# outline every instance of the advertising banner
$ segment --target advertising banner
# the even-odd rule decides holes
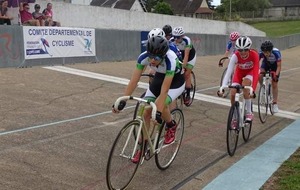
[[[34,27],[24,26],[23,28],[25,59],[55,58],[64,57],[71,57],[92,56],[96,56],[95,39],[95,29],[81,28],[54,27]]]

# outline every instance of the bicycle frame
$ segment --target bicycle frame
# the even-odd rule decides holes
[[[272,81],[271,83],[272,77],[272,73],[274,73],[274,71],[267,71],[264,77],[263,76],[263,80],[262,84],[265,85],[266,89],[265,87],[265,94],[268,96],[268,104],[272,104],[273,103],[273,99],[269,99],[270,98],[274,98],[271,95],[271,89],[267,89],[269,88],[269,85],[272,89]]]
[[[121,97],[116,101],[115,106],[119,105],[119,102],[122,100],[132,99],[137,101],[142,102],[136,118],[134,119],[139,122],[139,126],[138,129],[135,143],[134,148],[131,155],[133,156],[137,149],[140,137],[142,132],[145,137],[144,142],[143,142],[144,144],[146,139],[148,141],[147,142],[150,147],[150,157],[159,152],[162,147],[155,148],[156,143],[157,145],[160,128],[163,124],[156,124],[154,125],[155,135],[154,140],[152,143],[151,136],[147,128],[145,125],[145,120],[143,116],[144,112],[147,109],[151,109],[152,107],[152,118],[155,118],[156,112],[156,105],[152,102],[147,101],[149,100],[143,100],[145,99],[129,96],[125,96]],[[128,144],[130,138],[133,132],[135,127],[133,126],[130,131],[126,141],[122,150],[121,155],[124,156],[123,154]],[[141,163],[142,164],[143,160]]]
[[[244,117],[245,111],[245,100],[243,96],[244,96],[242,89],[249,89],[250,91],[250,95],[253,94],[253,88],[250,86],[228,86],[228,88],[233,88],[237,89],[237,93],[235,95],[235,102],[238,102],[239,104],[239,114],[241,118]],[[240,119],[239,122],[239,127],[244,127],[244,119]]]
[[[235,95],[235,102],[239,102],[239,112],[240,118],[243,118],[245,110],[245,100],[243,96],[243,91],[239,92],[238,91]],[[243,127],[244,125],[244,119],[240,119],[239,122],[239,128]]]

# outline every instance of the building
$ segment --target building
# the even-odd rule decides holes
[[[206,0],[164,0],[169,4],[170,4],[173,11],[174,15],[181,16],[197,18],[203,18],[208,19],[212,18],[212,15],[214,11],[209,8]]]
[[[300,0],[270,0],[271,6],[270,8],[265,10],[264,15],[266,17],[288,17],[286,18],[293,17],[299,17],[300,15]]]
[[[146,12],[146,9],[143,3],[142,4],[142,0],[92,0],[90,4],[92,6],[108,7],[111,8],[121,9],[133,11],[139,11]]]

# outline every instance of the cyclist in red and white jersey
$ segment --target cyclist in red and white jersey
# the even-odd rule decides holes
[[[252,42],[250,38],[246,36],[242,36],[237,39],[235,46],[237,50],[232,56],[229,62],[228,69],[227,71],[221,87],[217,94],[220,96],[223,96],[223,89],[225,88],[232,73],[234,71],[233,81],[232,80],[232,85],[252,86],[254,92],[258,83],[259,75],[259,55],[257,51],[251,49]],[[246,121],[253,121],[253,115],[251,107],[251,98],[249,93],[249,89],[244,89],[244,96],[246,104]],[[233,104],[235,99],[236,89],[231,89],[231,103]],[[235,72],[234,69],[235,65],[236,65]]]

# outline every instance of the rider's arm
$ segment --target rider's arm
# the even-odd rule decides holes
[[[183,62],[184,67],[186,67],[188,62],[189,54],[191,49],[188,45],[185,49],[184,55]]]
[[[232,43],[230,40],[226,45],[226,50],[224,54],[224,57],[228,57],[229,55],[230,50],[232,47]]]
[[[282,62],[281,58],[281,54],[279,50],[275,52],[276,62],[277,60],[277,65],[276,76],[278,76],[281,70],[281,62]]]
[[[281,70],[281,63],[282,61],[281,60],[277,62],[277,65],[276,76],[278,76]]]
[[[256,89],[256,88],[259,78],[259,73],[260,63],[259,54],[257,52],[253,52],[255,53],[251,54],[253,57],[253,81],[252,85],[254,93]]]
[[[223,87],[227,85],[230,78],[234,70],[235,64],[236,64],[238,60],[236,55],[234,53],[230,60],[227,68],[227,71],[225,75],[224,79],[222,83],[222,87]]]
[[[225,52],[223,57],[228,57],[229,55],[229,50],[225,50],[227,51]]]
[[[133,73],[129,82],[129,83],[126,88],[124,94],[125,96],[130,95],[132,94],[136,87],[140,79],[140,78],[145,66],[138,64],[137,65],[137,66],[133,72]]]

